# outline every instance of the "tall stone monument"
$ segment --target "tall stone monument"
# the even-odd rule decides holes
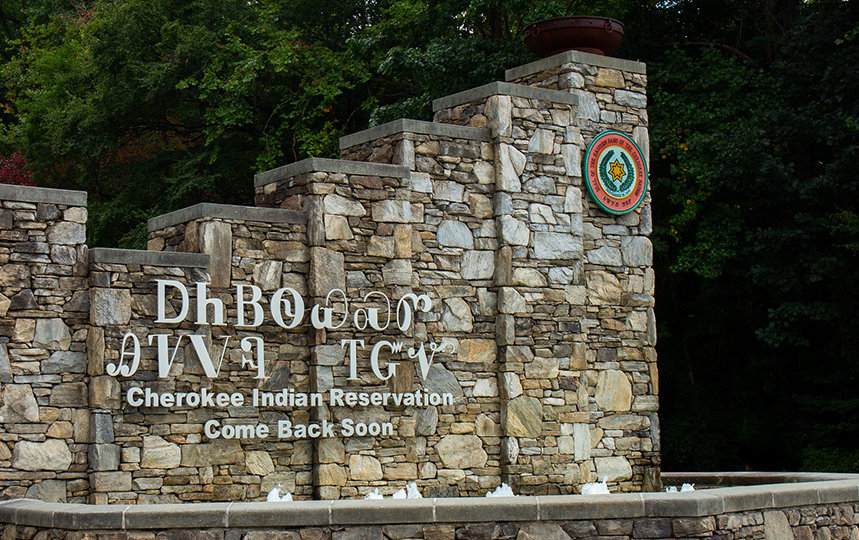
[[[508,70],[505,82],[496,82],[434,101],[435,121],[400,120],[341,138],[341,159],[308,159],[256,175],[256,207],[201,204],[149,220],[149,251],[90,249],[85,245],[85,193],[0,186],[0,329],[0,375],[3,401],[0,425],[0,484],[4,495],[99,503],[254,500],[278,484],[301,498],[358,498],[377,488],[388,494],[414,480],[425,496],[481,496],[505,481],[519,494],[577,493],[583,483],[604,479],[616,492],[652,489],[659,485],[658,381],[649,193],[631,213],[609,213],[587,193],[584,169],[589,145],[606,130],[628,135],[648,160],[645,65],[573,51]]]

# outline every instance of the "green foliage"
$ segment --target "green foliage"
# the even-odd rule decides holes
[[[816,3],[799,8],[795,24],[779,39],[771,35],[752,40],[779,44],[756,64],[714,48],[669,51],[660,61],[651,63],[652,169],[656,244],[660,296],[659,319],[670,335],[659,343],[663,372],[677,370],[684,377],[666,377],[663,396],[685,395],[682,399],[664,398],[665,425],[681,428],[666,440],[666,463],[682,467],[700,467],[717,450],[727,468],[826,468],[837,462],[847,470],[857,470],[855,453],[835,450],[855,447],[859,439],[859,403],[853,397],[859,375],[856,348],[859,332],[856,234],[859,223],[859,184],[853,179],[859,148],[850,121],[859,111],[854,89],[859,79],[856,70],[842,69],[859,61],[859,50],[840,39],[857,23],[856,9],[847,5]],[[707,430],[691,429],[700,413],[689,411],[689,404],[726,411],[721,423],[706,419]],[[678,442],[693,434],[698,446],[690,450]]]
[[[829,1],[657,0],[438,0],[259,0],[187,0],[11,1],[0,4],[1,75],[0,155],[19,155],[39,185],[85,189],[90,193],[90,245],[143,247],[148,217],[201,201],[250,203],[253,173],[309,156],[337,156],[340,135],[401,117],[431,119],[434,98],[503,78],[504,69],[534,59],[520,41],[522,30],[536,19],[573,14],[602,14],[626,21],[626,39],[618,55],[648,61],[652,181],[664,462],[667,469],[830,468],[859,471],[859,402],[853,397],[859,376],[859,185],[854,178],[859,152],[857,3]]]

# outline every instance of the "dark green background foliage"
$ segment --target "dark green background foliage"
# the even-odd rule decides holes
[[[521,43],[522,28],[537,19],[568,14],[601,14],[626,21],[626,41],[617,56],[648,61],[651,160],[664,463],[666,470],[791,469],[859,471],[859,181],[856,174],[859,157],[859,14],[855,1],[747,0],[613,0],[609,2],[544,0],[392,0],[362,1],[348,0],[100,0],[4,0],[0,5],[0,156],[25,155],[32,180],[39,185],[84,189],[90,193],[90,244],[143,247],[146,218],[202,200],[251,204],[252,173],[309,156],[337,156],[338,136],[400,117],[431,119],[431,99],[504,77],[502,70],[534,59]]]

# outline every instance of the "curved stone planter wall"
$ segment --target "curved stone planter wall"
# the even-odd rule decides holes
[[[5,524],[2,538],[141,538],[232,539],[280,538],[294,540],[318,539],[505,538],[527,539],[610,538],[682,538],[859,539],[859,475],[747,474],[718,473],[714,474],[666,475],[669,482],[693,479],[724,484],[776,480],[793,483],[718,488],[681,494],[655,493],[590,496],[565,496],[352,501],[318,501],[283,503],[231,503],[97,506],[17,500],[0,503],[0,523]]]

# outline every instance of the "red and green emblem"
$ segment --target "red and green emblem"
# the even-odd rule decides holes
[[[585,156],[585,181],[591,197],[599,207],[609,213],[617,215],[628,213],[637,207],[644,198],[647,187],[647,168],[641,152],[633,140],[623,133],[612,131],[606,131],[596,136],[589,146]]]

